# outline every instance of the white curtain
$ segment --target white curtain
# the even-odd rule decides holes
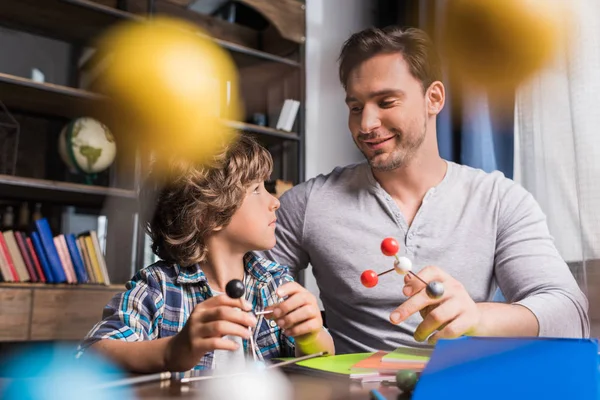
[[[553,63],[519,88],[516,96],[515,117],[515,179],[533,194],[546,214],[550,231],[561,254],[570,265],[576,278],[590,299],[590,313],[594,321],[596,312],[600,324],[600,304],[596,306],[595,290],[600,292],[600,206],[600,0],[560,0],[572,10],[574,21],[569,26],[568,34]]]

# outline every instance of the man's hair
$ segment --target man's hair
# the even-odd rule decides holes
[[[411,74],[421,82],[424,91],[435,81],[442,80],[441,64],[439,56],[430,38],[424,31],[417,28],[402,29],[396,26],[390,26],[382,29],[376,28],[369,28],[353,34],[343,45],[339,57],[339,77],[342,85],[346,90],[348,78],[351,72],[363,62],[379,54],[387,54],[400,53],[407,63]]]
[[[215,228],[227,226],[245,198],[247,188],[251,183],[268,179],[272,171],[273,163],[271,154],[253,139],[246,135],[242,135],[215,157],[209,165],[190,162],[183,160],[174,160],[169,163],[166,172],[150,172],[140,193],[140,202],[144,227],[152,242],[151,247],[153,252],[163,260],[183,266],[188,266],[205,261],[208,251],[206,241],[213,233]]]

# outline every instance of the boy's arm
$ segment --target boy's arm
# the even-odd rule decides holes
[[[296,357],[322,352],[326,352],[330,355],[335,355],[335,348],[333,340],[328,331],[324,327],[318,331],[301,336],[295,337],[295,351]]]
[[[294,338],[295,355],[300,356],[322,352],[326,352],[330,355],[335,355],[335,348],[333,340],[330,334],[323,326],[323,320],[315,296],[302,286],[293,280],[289,274],[284,274],[282,282],[286,282],[277,289],[277,296],[286,300],[274,306],[272,315],[278,326],[282,328],[285,336]]]
[[[142,373],[159,371],[164,365],[164,347],[169,340],[151,340],[158,338],[163,314],[164,300],[158,284],[146,270],[142,270],[127,284],[128,290],[114,296],[104,309],[102,321],[96,324],[83,340],[79,347],[79,353],[82,354],[89,349],[103,353],[128,371],[133,371]]]
[[[104,339],[96,342],[89,348],[104,354],[125,370],[137,373],[154,373],[168,370],[166,360],[167,349],[169,344],[173,337],[152,340],[133,342],[128,342],[120,340],[110,340]]]

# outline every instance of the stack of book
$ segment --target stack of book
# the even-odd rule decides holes
[[[330,378],[336,378],[355,381],[362,383],[381,382],[387,381],[395,382],[396,373],[401,370],[411,370],[417,372],[423,371],[429,360],[433,350],[428,348],[418,348],[400,347],[393,351],[380,351],[372,353],[355,353],[313,358],[301,361],[282,368],[291,372]]]
[[[28,235],[23,231],[6,230],[0,233],[0,278],[5,282],[67,283],[71,284],[92,283],[109,285],[110,281],[107,270],[104,255],[102,251],[95,231],[88,231],[77,234],[65,234],[53,235],[46,217],[35,220],[35,229]]]
[[[366,382],[394,381],[397,372],[401,370],[411,370],[417,372],[421,372],[425,367],[430,358],[432,350],[428,349],[412,348],[402,347],[390,352],[380,351],[372,354],[366,358],[361,360],[350,367],[349,374],[350,379]]]

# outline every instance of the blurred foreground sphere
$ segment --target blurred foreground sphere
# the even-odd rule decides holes
[[[565,8],[560,6],[557,1],[547,0],[449,0],[446,4],[446,23],[443,37],[443,47],[450,64],[452,73],[461,80],[493,90],[517,86],[540,69],[551,60],[564,33],[563,22]]]
[[[131,387],[122,387],[110,389],[98,389],[99,386],[108,382],[125,378],[125,374],[119,369],[103,358],[91,353],[85,355],[79,359],[75,358],[74,349],[70,347],[57,345],[38,345],[16,353],[9,357],[3,358],[0,373],[2,380],[0,387],[0,398],[4,400],[71,400],[80,399],[91,400],[132,399],[136,397]]]
[[[152,151],[160,159],[167,157],[187,158],[197,162],[202,162],[218,152],[221,147],[235,138],[235,131],[225,125],[222,120],[241,120],[241,107],[238,92],[238,78],[236,66],[229,54],[193,24],[168,17],[157,17],[144,22],[126,22],[108,30],[97,42],[97,58],[103,65],[92,89],[108,97],[102,109],[112,130],[123,140]]]

